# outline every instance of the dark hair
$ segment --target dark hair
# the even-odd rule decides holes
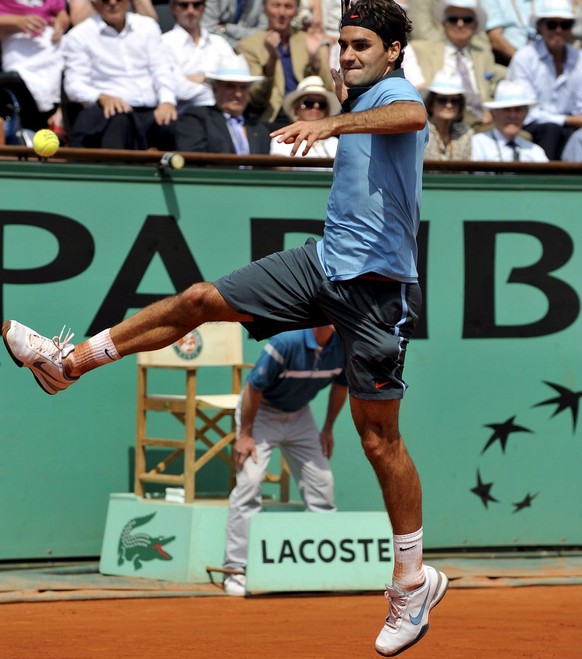
[[[433,113],[433,109],[435,102],[436,97],[441,95],[434,92],[429,91],[425,99],[425,105],[429,118],[432,118]],[[466,107],[466,99],[464,94],[460,94],[461,98],[461,101],[459,105],[459,109],[457,114],[453,120],[453,123],[461,122],[463,119]]]
[[[394,65],[395,70],[401,67],[404,54],[404,50],[408,43],[408,36],[412,30],[412,25],[405,12],[394,0],[357,0],[345,10],[340,23],[340,31],[344,24],[360,25],[377,33],[382,40],[386,51],[394,41],[399,41],[401,48],[400,54]],[[353,21],[356,15],[357,20]]]

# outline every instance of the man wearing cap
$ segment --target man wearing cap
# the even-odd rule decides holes
[[[482,102],[492,100],[495,84],[505,76],[505,68],[495,63],[494,55],[489,44],[475,43],[474,36],[485,28],[486,17],[476,0],[440,0],[434,7],[435,18],[442,24],[445,35],[445,41],[421,40],[413,40],[412,44],[426,80],[433,80],[438,71],[443,70],[452,74],[457,73],[461,76],[465,90],[466,100],[465,122],[474,128],[481,128],[490,123],[491,117]]]
[[[559,160],[566,143],[582,126],[582,52],[570,44],[575,17],[570,0],[542,0],[536,8],[535,25],[540,38],[534,42],[523,47],[512,58],[507,75],[508,79],[522,81],[530,87],[538,104],[530,109],[525,121],[525,129],[532,134],[533,140],[542,147],[550,160]],[[581,139],[577,135],[574,140]]]
[[[529,109],[537,104],[528,86],[522,83],[503,80],[497,87],[494,100],[485,104],[492,114],[494,125],[493,130],[474,135],[472,139],[472,159],[476,161],[523,162],[547,162],[548,158],[541,147],[523,138],[519,134],[523,127],[523,123]]]
[[[347,398],[347,383],[344,371],[344,356],[341,341],[332,324],[316,328],[285,332],[272,337],[249,374],[239,401],[236,417],[236,439],[233,452],[237,470],[236,484],[230,495],[224,566],[230,573],[224,580],[225,593],[235,596],[246,596],[245,569],[247,562],[249,520],[262,508],[261,489],[274,448],[280,447],[294,477],[307,510],[314,512],[335,512],[333,477],[329,460],[334,449],[333,426]],[[310,403],[327,385],[331,385],[325,420],[320,433],[309,407]]]
[[[169,0],[169,7],[176,22],[173,29],[163,34],[161,38],[171,53],[173,71],[176,78],[176,91],[178,102],[178,111],[180,115],[187,106],[195,106],[214,105],[214,98],[211,87],[206,81],[206,74],[216,72],[221,59],[234,56],[234,51],[223,37],[209,33],[200,23],[205,11],[206,0]]]
[[[266,125],[253,119],[247,119],[245,112],[249,102],[252,84],[261,81],[263,77],[251,75],[245,57],[234,54],[222,60],[216,73],[209,73],[205,76],[211,83],[215,101],[215,105],[185,109],[175,129],[176,149],[180,151],[188,151],[208,153],[229,153],[241,155],[254,154],[268,154],[270,146],[269,130]]]
[[[329,89],[333,89],[333,82],[329,69],[329,41],[323,32],[296,30],[292,27],[292,22],[298,12],[299,0],[265,0],[264,8],[268,21],[268,29],[259,31],[239,42],[235,50],[245,56],[253,74],[263,76],[263,81],[252,90],[249,112],[279,128],[287,122],[287,117],[282,109],[283,101],[286,94],[296,89],[298,83],[306,77],[313,75],[319,75]]]

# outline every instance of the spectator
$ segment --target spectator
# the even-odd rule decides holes
[[[263,82],[252,90],[249,111],[264,121],[273,123],[273,128],[279,127],[287,123],[287,118],[282,109],[283,100],[285,95],[296,89],[298,82],[311,75],[320,75],[329,90],[336,89],[329,68],[329,42],[322,32],[298,31],[292,28],[292,22],[298,11],[298,0],[265,0],[265,11],[268,21],[267,30],[261,30],[239,42],[236,50],[245,56],[253,74],[264,76]]]
[[[310,121],[322,119],[328,116],[339,114],[341,110],[341,106],[334,93],[326,89],[323,80],[318,76],[309,76],[299,83],[296,90],[285,97],[283,104],[283,109],[291,121]],[[315,141],[306,157],[335,158],[338,142],[337,136]],[[278,142],[275,137],[271,142],[270,155],[279,155],[290,156],[292,145]],[[304,145],[300,145],[300,153]]]
[[[473,160],[480,161],[492,161],[547,162],[548,158],[541,147],[523,138],[520,134],[523,128],[523,124],[529,108],[537,104],[529,87],[520,82],[514,82],[507,80],[502,80],[496,90],[494,100],[485,104],[492,114],[494,125],[493,130],[474,135],[472,141]]]
[[[216,105],[187,109],[176,127],[176,148],[181,151],[217,153],[229,153],[242,155],[251,154],[268,154],[271,145],[268,126],[254,119],[248,119],[245,114],[250,98],[252,83],[259,83],[263,77],[250,75],[248,64],[242,55],[235,56],[221,62],[218,72],[206,75],[212,82]]]
[[[205,10],[205,0],[169,0],[170,9],[176,21],[173,29],[162,35],[162,39],[169,48],[172,55],[173,67],[176,78],[176,91],[178,102],[178,111],[180,115],[186,106],[213,106],[215,102],[211,87],[206,81],[206,75],[217,71],[221,59],[234,56],[234,51],[224,38],[210,33],[200,24]]]
[[[347,382],[343,371],[344,357],[341,341],[332,324],[322,327],[286,332],[272,337],[267,347],[262,352],[245,385],[237,412],[237,438],[234,445],[234,456],[238,471],[235,487],[230,495],[224,568],[240,572],[225,577],[224,586],[227,595],[246,596],[246,580],[244,574],[247,561],[248,531],[250,518],[260,511],[262,503],[260,490],[273,449],[278,445],[286,457],[307,509],[314,512],[335,512],[333,477],[329,461],[333,450],[333,425],[347,397]],[[315,423],[309,404],[321,390],[331,384],[326,420],[320,433]]]
[[[62,118],[60,108],[62,71],[64,64],[61,49],[61,39],[70,26],[65,0],[0,0],[0,39],[2,51],[2,69],[7,72],[17,72],[27,87],[47,125],[60,133],[62,127]]]
[[[531,26],[531,19],[536,5],[530,0],[513,0],[509,2],[505,0],[480,0],[481,5],[487,16],[486,31],[497,62],[507,66],[517,50],[535,38],[535,31]]]
[[[98,16],[89,18],[70,30],[64,41],[65,70],[64,87],[69,101],[83,106],[73,123],[70,142],[71,146],[115,148],[128,149],[156,147],[163,149],[173,148],[172,129],[177,116],[174,78],[172,74],[170,56],[162,41],[159,25],[151,18],[128,12],[130,0],[93,0]]]
[[[474,128],[481,128],[491,122],[491,116],[483,107],[483,101],[492,100],[495,84],[505,76],[505,68],[495,63],[493,53],[489,45],[482,46],[474,42],[474,35],[484,29],[486,17],[476,0],[441,0],[435,7],[435,15],[444,28],[445,41],[413,41],[412,44],[426,80],[433,80],[438,70],[445,70],[448,74],[459,73],[463,82],[466,100],[465,122]]]
[[[72,25],[75,26],[87,18],[97,15],[94,5],[93,0],[68,0],[69,13]],[[151,17],[158,22],[158,15],[153,5],[152,0],[133,0],[132,4],[135,12],[142,15]]]
[[[465,105],[465,100],[463,82],[458,74],[450,74],[444,71],[439,71],[428,88],[425,103],[429,117],[429,139],[425,152],[425,160],[471,160],[471,139],[473,131],[463,120]]]
[[[409,0],[409,2],[399,4],[403,5],[413,25],[412,39],[418,40],[445,41],[445,35],[442,23],[436,15],[435,10],[440,2],[440,0]],[[474,35],[473,40],[475,44],[482,46],[489,46],[489,41],[485,32],[479,32]]]
[[[508,69],[508,79],[524,81],[532,90],[538,104],[530,109],[525,121],[525,128],[532,136],[534,142],[542,147],[550,160],[559,160],[565,145],[572,135],[582,127],[582,52],[570,44],[574,19],[571,0],[543,0],[536,8],[536,28],[540,38],[534,42],[523,47],[514,55]],[[576,136],[575,141],[581,138]]]
[[[266,27],[267,21],[264,11],[264,0],[207,0],[207,5],[202,24],[210,33],[221,35],[227,40],[234,49],[239,41]]]

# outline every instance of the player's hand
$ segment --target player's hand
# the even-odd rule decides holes
[[[105,94],[101,94],[98,99],[98,102],[101,106],[103,110],[105,118],[108,119],[119,113],[125,113],[132,112],[133,108],[121,98],[112,96]]]
[[[292,157],[297,153],[301,144],[305,141],[305,145],[300,155],[305,156],[316,141],[328,138],[334,134],[334,124],[333,117],[328,117],[324,119],[312,121],[299,121],[270,133],[271,138],[278,138],[277,143],[293,144],[290,154]]]
[[[333,434],[330,430],[322,429],[320,436],[320,441],[323,455],[327,458],[331,459],[334,447],[334,441]]]
[[[236,440],[233,447],[233,456],[237,470],[241,469],[246,459],[250,456],[254,463],[257,463],[256,442],[252,436],[241,433]]]
[[[348,96],[348,92],[347,88],[344,83],[343,78],[341,74],[338,70],[331,68],[330,72],[335,84],[335,92],[340,104],[344,103]]]
[[[177,119],[177,110],[175,105],[171,103],[166,102],[160,103],[154,111],[154,118],[157,124],[161,126],[169,125],[169,124]]]

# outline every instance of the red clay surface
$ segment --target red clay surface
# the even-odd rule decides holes
[[[240,599],[223,597],[165,598],[6,604],[0,605],[0,659],[182,659],[272,659],[353,659],[357,657],[378,657],[372,646],[385,614],[385,604],[381,595],[258,597]],[[535,586],[513,588],[451,589],[431,615],[431,629],[421,642],[401,655],[407,659],[579,659],[582,654],[582,586]]]

